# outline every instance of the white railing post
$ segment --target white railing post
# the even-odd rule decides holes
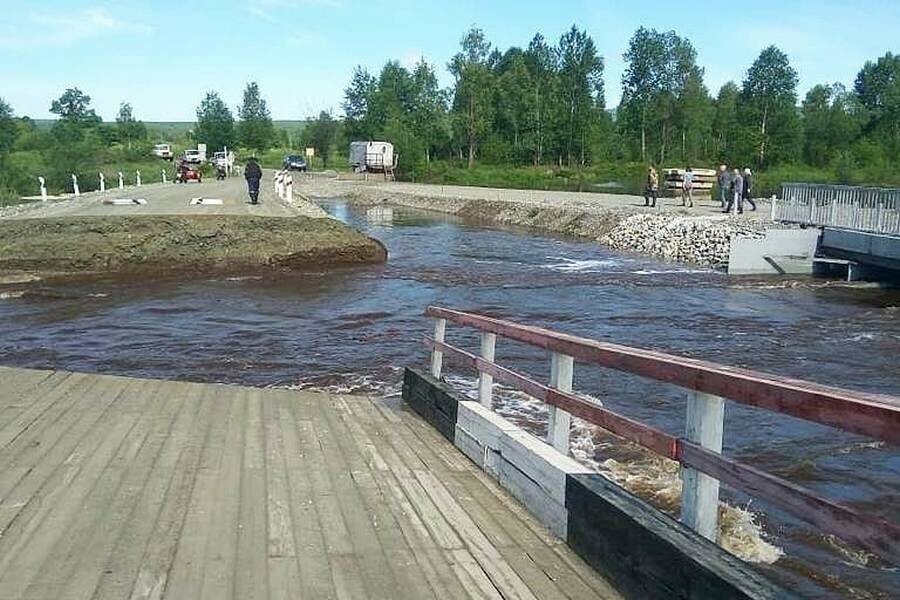
[[[105,177],[104,175],[101,171],[99,174],[99,188],[101,193],[105,192],[106,190],[105,181]]]
[[[77,177],[74,173],[71,176],[72,179],[74,196],[79,198],[80,194],[80,189],[78,183]]]
[[[139,187],[142,185],[141,174],[139,170],[136,170],[136,186]]]
[[[490,409],[492,406],[492,392],[493,376],[480,370],[479,374],[478,395],[480,404]],[[485,332],[481,332],[481,357],[486,360],[493,362],[495,356],[496,334]]]
[[[163,184],[167,183],[167,175],[165,169],[164,169],[162,170],[161,171],[161,180]]]
[[[555,449],[564,454],[568,454],[570,433],[571,415],[563,410],[551,405],[549,409],[548,428],[548,441]],[[565,392],[572,392],[574,362],[573,357],[563,354],[553,352],[551,356],[551,365],[550,386]]]
[[[293,204],[293,178],[291,173],[286,174],[286,183],[285,190],[286,188],[285,198],[289,204]]]
[[[124,178],[123,174],[121,171],[117,172],[118,176],[118,187],[120,190],[124,189]]]
[[[42,202],[46,202],[48,199],[48,197],[45,178],[39,175],[38,179],[40,186],[40,190]]]
[[[702,536],[715,542],[717,538],[717,531],[719,480],[689,467],[682,466],[682,496],[681,521]],[[686,439],[712,452],[721,453],[724,421],[724,400],[720,397],[700,392],[689,392],[687,405]]]
[[[440,379],[442,368],[442,364],[443,352],[435,347],[432,351],[431,360],[431,374],[436,379]],[[434,342],[444,342],[445,338],[446,323],[446,319],[442,318],[437,318],[435,322],[434,335]]]

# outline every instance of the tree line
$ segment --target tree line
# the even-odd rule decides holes
[[[798,75],[784,52],[774,46],[763,49],[740,82],[727,82],[713,96],[704,82],[705,73],[691,40],[672,31],[638,28],[624,53],[621,102],[611,110],[605,104],[603,59],[589,33],[573,26],[553,44],[537,33],[525,47],[496,48],[479,28],[471,28],[461,39],[460,50],[447,65],[455,81],[448,90],[439,87],[433,66],[423,60],[410,70],[390,60],[376,77],[358,66],[344,92],[344,140],[380,138],[394,142],[406,170],[420,170],[436,158],[458,160],[471,167],[476,161],[501,165],[548,165],[579,167],[606,161],[639,161],[658,164],[738,164],[763,168],[800,162],[819,167],[900,163],[900,57],[889,53],[862,66],[850,91],[839,84],[815,85],[800,103],[798,96]]]

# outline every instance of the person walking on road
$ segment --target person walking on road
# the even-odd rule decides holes
[[[656,170],[652,165],[648,170],[648,171],[644,196],[645,202],[645,206],[656,207],[658,195],[658,175]]]
[[[744,183],[740,169],[736,168],[733,172],[731,179],[731,194],[726,207],[722,212],[725,213],[730,213],[733,207],[735,207],[738,214],[743,214],[743,189]]]
[[[682,206],[693,207],[693,195],[694,175],[690,166],[688,166],[683,174],[682,191]]]
[[[728,198],[731,187],[730,176],[727,169],[727,166],[723,164],[719,166],[718,179],[718,183],[720,195],[721,208],[724,210],[729,201]]]
[[[743,174],[743,192],[742,197],[744,201],[750,204],[752,212],[757,210],[756,204],[752,198],[752,173],[750,168],[745,168]]]
[[[254,205],[258,204],[258,197],[260,185],[260,181],[262,177],[262,170],[255,157],[248,158],[248,160],[244,170],[245,178],[247,182],[250,199],[250,203]]]

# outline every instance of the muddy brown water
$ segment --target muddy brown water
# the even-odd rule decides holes
[[[720,273],[611,251],[591,243],[464,221],[445,216],[384,207],[365,210],[338,200],[321,203],[330,213],[385,243],[390,254],[387,264],[334,270],[185,280],[102,280],[0,285],[0,364],[188,380],[397,395],[402,366],[427,362],[421,340],[433,324],[421,314],[428,303],[457,307],[594,338],[677,353],[867,391],[900,395],[900,292],[871,286],[785,278],[729,278]],[[801,484],[818,493],[896,522],[900,520],[900,453],[897,449],[802,421],[729,403],[726,410],[725,453]],[[807,595],[817,597],[887,598],[900,587],[900,571],[832,539],[762,502],[725,489],[728,502],[745,510],[761,527],[745,544],[781,550],[781,558],[758,566],[774,578]],[[574,387],[627,414],[679,434],[684,426],[684,391],[609,371],[577,364]],[[498,410],[540,435],[547,416],[541,407],[508,390],[498,390]],[[578,440],[581,457],[595,462],[641,460],[632,451],[587,428]],[[542,378],[549,374],[549,362],[544,353],[498,339],[497,360]],[[477,334],[448,325],[448,340],[477,349]],[[473,374],[450,368],[449,379],[469,393],[475,387]],[[654,465],[637,462],[651,486],[667,477]]]

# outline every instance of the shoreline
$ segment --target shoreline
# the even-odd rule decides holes
[[[314,176],[295,178],[295,193],[308,200],[342,197],[364,206],[387,204],[481,220],[500,225],[510,225],[540,231],[587,239],[617,250],[634,252],[666,260],[708,267],[721,267],[727,264],[731,239],[735,237],[761,237],[766,230],[777,226],[767,219],[767,205],[758,201],[760,210],[740,216],[722,214],[715,200],[695,200],[694,210],[673,205],[680,201],[676,198],[659,198],[656,208],[644,208],[642,197],[584,192],[558,192],[383,182],[364,182]]]

